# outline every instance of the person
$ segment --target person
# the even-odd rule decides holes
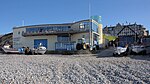
[[[25,47],[25,54],[26,56],[28,52],[28,48],[26,47]]]
[[[28,48],[30,47],[26,47],[25,50],[25,55],[31,55],[32,53],[30,49]]]
[[[18,49],[19,53],[24,53],[24,48],[23,47]]]
[[[82,39],[82,43],[86,43],[86,41],[84,37]]]
[[[126,50],[126,54],[127,56],[129,52],[129,48],[127,43],[125,47],[127,48]]]

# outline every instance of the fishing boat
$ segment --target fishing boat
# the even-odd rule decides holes
[[[17,54],[24,54],[22,53],[27,54],[29,55],[30,53],[31,55],[34,54],[45,54],[47,49],[45,48],[47,47],[42,46],[41,42],[38,47],[39,48],[33,49],[30,51],[29,47],[25,47],[17,49],[11,48],[10,46],[12,45],[7,44],[2,47],[2,50],[5,52],[3,53]]]
[[[43,46],[42,43],[40,43],[38,48],[36,49],[31,50],[36,54],[45,54],[47,50],[46,47]]]
[[[134,54],[132,55],[136,54],[140,54],[145,55],[146,53],[146,47],[143,45],[133,45],[131,51],[130,55],[131,54]]]
[[[115,47],[114,50],[113,56],[127,56],[129,53],[129,48],[127,44],[125,47]]]
[[[6,44],[8,45],[4,45],[2,48],[2,49],[4,52],[5,53],[12,53],[19,54],[20,53],[18,49],[16,49],[9,47],[12,45]]]

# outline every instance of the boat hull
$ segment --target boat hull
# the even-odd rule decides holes
[[[46,48],[42,46],[36,49],[33,49],[33,52],[36,54],[45,54],[47,50],[46,49]]]
[[[5,54],[6,53],[10,53],[11,55],[11,53],[13,54],[17,54],[21,53],[17,50],[12,48],[2,48]]]

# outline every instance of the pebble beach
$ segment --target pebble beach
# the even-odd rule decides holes
[[[150,84],[150,56],[139,56],[119,57],[101,57],[97,55],[92,54],[74,55],[17,55],[5,54],[1,54],[0,57],[0,84]]]

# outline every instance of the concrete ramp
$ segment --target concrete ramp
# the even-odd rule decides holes
[[[111,47],[110,48],[103,50],[99,53],[98,52],[98,57],[109,57],[113,56],[113,53],[114,49],[115,48]]]

